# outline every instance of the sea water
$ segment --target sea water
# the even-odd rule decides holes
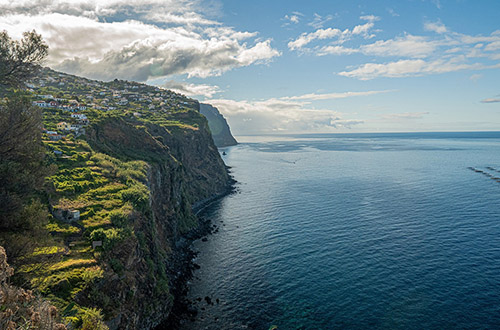
[[[189,296],[199,311],[194,321],[186,321],[183,329],[268,329],[275,325],[280,329],[500,329],[500,132],[484,133],[440,133],[317,135],[280,137],[248,137],[238,146],[225,149],[223,158],[237,182],[237,192],[212,205],[204,213],[219,229],[205,241],[195,241],[194,248],[199,252],[195,262],[201,267],[190,282]],[[205,299],[211,297],[210,305]]]

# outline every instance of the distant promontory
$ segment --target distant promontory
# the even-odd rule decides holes
[[[206,117],[208,121],[209,127],[211,131],[214,142],[217,147],[224,147],[236,145],[238,143],[232,135],[228,124],[226,120],[220,113],[217,108],[212,106],[212,105],[200,103],[200,113]]]

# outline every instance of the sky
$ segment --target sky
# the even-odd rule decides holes
[[[376,1],[220,0],[99,0],[0,0],[0,30],[6,30],[13,38],[20,38],[23,31],[34,29],[43,36],[51,49],[45,65],[57,70],[98,80],[127,79],[168,88],[213,105],[226,117],[235,135],[306,133],[331,133],[500,130],[500,0],[380,0]]]

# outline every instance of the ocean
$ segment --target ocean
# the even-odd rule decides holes
[[[500,329],[500,132],[468,133],[348,134],[301,135],[273,137],[246,137],[240,145],[220,150],[236,181],[237,192],[213,204],[203,213],[218,229],[205,240],[197,240],[192,247],[199,253],[194,261],[199,267],[189,285],[189,298],[198,310],[197,318],[184,322],[182,329],[285,329]]]

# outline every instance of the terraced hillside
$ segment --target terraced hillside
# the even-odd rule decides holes
[[[61,310],[65,323],[77,329],[90,317],[102,316],[110,328],[128,327],[149,328],[157,324],[168,315],[174,298],[172,293],[178,279],[178,265],[183,262],[179,254],[179,242],[185,242],[184,236],[200,226],[192,211],[192,204],[208,200],[227,192],[230,182],[227,171],[211,138],[206,119],[199,113],[199,102],[169,91],[126,81],[97,82],[44,69],[39,77],[27,84],[35,105],[42,108],[44,130],[43,141],[47,151],[47,160],[55,170],[46,180],[45,197],[51,216],[46,227],[50,235],[45,244],[23,259],[17,271],[17,280],[40,292]]]

